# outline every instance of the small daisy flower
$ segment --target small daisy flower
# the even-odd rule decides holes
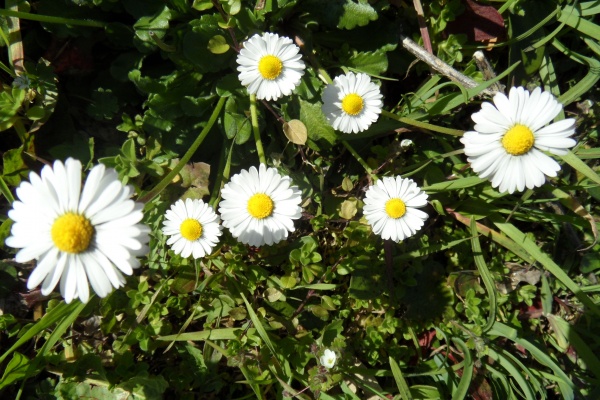
[[[239,77],[242,85],[246,86],[250,94],[256,94],[258,99],[275,100],[283,96],[288,96],[299,83],[304,73],[305,65],[301,58],[298,47],[294,45],[291,39],[286,37],[280,37],[276,34],[267,32],[261,36],[256,34],[246,41],[237,58]]]
[[[321,365],[328,369],[329,369],[333,368],[337,359],[336,353],[333,351],[329,349],[325,349],[324,354],[320,357],[320,361]]]
[[[221,192],[222,198],[219,208],[223,223],[240,242],[253,246],[271,245],[287,238],[289,232],[295,231],[293,220],[301,217],[301,193],[297,186],[292,185],[292,181],[289,177],[279,175],[275,168],[268,168],[262,163],[257,170],[254,166],[232,177],[230,182],[224,186]]]
[[[134,189],[121,183],[115,170],[106,168],[100,164],[92,168],[82,189],[81,176],[82,166],[80,161],[70,158],[64,163],[55,160],[53,167],[45,166],[39,175],[33,172],[29,176],[31,182],[23,181],[16,190],[17,198],[8,214],[14,222],[10,235],[5,242],[8,246],[21,249],[16,254],[16,261],[22,263],[36,259],[37,265],[26,282],[29,289],[42,285],[41,291],[43,295],[50,295],[60,280],[60,292],[68,304],[77,297],[85,304],[89,298],[89,283],[98,296],[105,297],[114,289],[125,285],[124,275],[130,275],[140,264],[136,257],[148,254],[149,228],[141,223],[143,205],[129,199]]]
[[[363,212],[374,233],[385,239],[390,239],[397,242],[414,235],[423,225],[428,216],[425,212],[417,209],[426,205],[427,194],[420,189],[414,181],[399,176],[395,177],[385,177],[369,188],[366,193]]]
[[[328,121],[334,129],[347,133],[357,133],[368,129],[371,124],[377,121],[382,108],[382,97],[379,87],[370,80],[369,76],[363,73],[355,74],[351,72],[350,73],[336,77],[333,84],[329,84],[325,89],[322,96],[323,103],[322,110]]]
[[[185,258],[191,255],[196,259],[201,258],[212,253],[214,247],[218,242],[221,233],[220,219],[211,206],[198,199],[186,199],[185,201],[179,200],[166,211],[166,219],[163,223],[164,226],[162,230],[164,234],[170,236],[167,243],[175,253]]]
[[[561,112],[562,106],[549,92],[544,92],[538,87],[530,93],[522,87],[512,87],[508,97],[498,92],[493,99],[494,104],[484,101],[481,111],[472,114],[472,118],[475,123],[474,131],[465,132],[461,140],[465,147],[465,152],[473,170],[482,178],[490,179],[493,187],[502,192],[512,193],[516,191],[523,191],[526,187],[530,189],[543,185],[547,176],[556,177],[561,165],[542,151],[557,155],[565,155],[577,142],[569,137],[575,133],[575,119],[566,119],[547,125]]]

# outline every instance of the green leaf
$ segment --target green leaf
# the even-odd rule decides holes
[[[217,72],[226,66],[233,56],[233,52],[227,51],[221,54],[216,54],[211,52],[209,42],[216,36],[220,35],[224,32],[218,25],[218,18],[214,15],[202,15],[200,19],[197,19],[190,22],[188,28],[183,37],[182,48],[184,56],[202,73],[209,72]]]
[[[499,229],[514,241],[517,245],[521,247],[536,260],[539,262],[564,285],[575,294],[576,297],[593,313],[600,316],[600,308],[582,291],[580,286],[575,283],[564,271],[527,236],[512,224],[505,222],[501,216],[497,215],[493,215],[489,217]]]
[[[496,335],[505,337],[513,341],[517,344],[525,348],[536,360],[550,368],[558,379],[557,381],[561,392],[564,399],[570,400],[574,399],[574,391],[576,388],[574,384],[559,365],[556,364],[546,351],[542,350],[534,344],[522,338],[518,335],[516,330],[508,326],[497,321],[489,332],[490,335]],[[535,396],[530,397],[535,399]]]
[[[337,136],[333,128],[330,126],[321,110],[321,106],[319,103],[315,104],[309,103],[299,98],[300,108],[300,119],[305,125],[308,131],[308,137],[309,139],[308,146],[315,150],[319,150],[321,146],[325,145],[329,147],[335,143],[337,139]]]
[[[390,367],[400,393],[401,398],[407,400],[412,400],[412,395],[405,380],[403,376],[400,368],[396,361],[390,356],[389,359]]]
[[[485,262],[479,240],[475,219],[473,218],[470,225],[471,235],[471,242],[474,260],[487,292],[489,300],[489,313],[486,325],[482,328],[483,332],[488,331],[493,325],[495,321],[497,308],[496,291],[496,287],[492,276]]]
[[[23,379],[28,376],[28,370],[31,364],[29,359],[19,352],[15,352],[12,358],[7,365],[0,381],[0,390],[16,381]]]
[[[147,15],[140,18],[133,26],[135,32],[136,38],[135,42],[137,47],[143,52],[147,52],[156,48],[156,43],[152,36],[156,36],[159,40],[164,37],[169,27],[169,21],[171,17],[171,10],[165,4],[160,11],[153,15]]]
[[[378,50],[373,52],[362,52],[354,54],[347,60],[343,63],[351,70],[361,72],[371,75],[379,76],[386,72],[388,68],[388,63],[387,52],[382,50]]]
[[[216,54],[222,54],[226,52],[230,49],[230,47],[226,40],[224,36],[220,35],[214,35],[208,42],[208,49],[211,53]]]
[[[220,329],[212,329],[203,331],[191,332],[162,336],[158,336],[156,340],[167,341],[200,341],[209,340],[213,341],[220,340],[228,340],[237,339],[239,334],[244,330],[240,328],[222,328]],[[248,335],[252,335],[256,332],[254,328],[250,328],[247,332]]]
[[[367,0],[357,0],[359,1],[346,0],[343,6],[344,12],[336,26],[341,29],[352,29],[358,26],[366,26],[369,22],[377,20],[378,15],[375,9],[369,4]]]

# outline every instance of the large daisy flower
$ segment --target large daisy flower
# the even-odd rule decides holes
[[[357,133],[368,129],[371,124],[377,121],[382,108],[382,97],[379,87],[370,80],[369,76],[363,73],[355,74],[351,72],[344,75],[338,76],[334,79],[334,83],[328,85],[324,90],[322,97],[323,102],[322,110],[328,121],[334,129],[347,133]]]
[[[575,119],[566,119],[547,125],[561,112],[562,106],[549,92],[542,92],[539,86],[530,93],[522,87],[512,87],[508,97],[498,92],[493,99],[494,104],[487,102],[483,102],[481,111],[473,114],[472,118],[475,123],[474,131],[465,132],[461,140],[465,147],[465,151],[472,168],[480,177],[489,179],[494,187],[503,192],[523,191],[525,187],[532,189],[544,184],[545,176],[556,177],[561,165],[542,151],[547,151],[556,155],[565,155],[571,147],[575,146],[576,141],[569,137],[575,133]]]
[[[280,37],[276,34],[267,32],[261,36],[256,34],[246,41],[237,58],[239,77],[242,85],[246,86],[250,94],[256,94],[258,99],[275,100],[283,96],[290,95],[299,82],[304,73],[305,65],[301,58],[298,47],[294,45],[291,39],[286,37]]]
[[[289,232],[293,232],[295,228],[292,220],[297,219],[301,216],[301,193],[288,176],[280,176],[275,168],[268,168],[262,163],[257,170],[254,166],[232,177],[230,182],[223,187],[221,194],[223,199],[220,203],[219,208],[223,223],[240,242],[254,246],[271,245],[287,238]]]
[[[162,230],[164,234],[170,236],[166,244],[171,246],[173,251],[185,258],[191,255],[196,259],[201,258],[212,253],[212,249],[218,242],[222,228],[219,223],[220,218],[209,205],[198,199],[186,199],[185,201],[179,200],[166,211],[164,226]]]
[[[121,183],[115,170],[99,165],[92,168],[82,189],[81,178],[82,165],[80,161],[70,158],[64,163],[55,160],[53,167],[45,166],[39,175],[32,172],[29,177],[30,182],[23,181],[16,191],[18,200],[13,203],[8,215],[14,222],[10,237],[6,239],[6,245],[20,249],[16,255],[16,261],[21,263],[36,260],[38,265],[32,272],[27,283],[29,290],[41,284],[42,295],[50,294],[60,280],[60,291],[67,303],[78,297],[84,304],[89,298],[89,283],[98,296],[105,297],[114,289],[125,285],[123,274],[130,275],[140,264],[136,257],[144,255],[148,253],[149,229],[141,223],[143,205],[129,199],[134,189]]]
[[[428,214],[417,209],[427,204],[427,194],[420,189],[414,181],[398,176],[396,177],[385,177],[378,181],[367,190],[364,201],[365,205],[363,211],[364,215],[371,226],[374,233],[385,239],[390,239],[397,242],[414,235],[424,225],[424,221],[428,218]]]

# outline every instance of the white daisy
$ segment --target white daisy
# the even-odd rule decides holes
[[[258,99],[275,100],[283,96],[290,95],[295,87],[299,84],[304,73],[305,65],[301,58],[298,47],[294,45],[291,39],[286,37],[280,37],[276,34],[267,32],[261,36],[256,34],[246,41],[237,58],[239,77],[242,84],[247,87],[249,93],[256,94]]]
[[[257,170],[254,166],[232,177],[230,182],[223,187],[221,194],[223,199],[220,203],[219,208],[223,223],[240,242],[254,246],[271,245],[287,238],[289,232],[293,232],[295,228],[292,220],[297,219],[301,216],[301,193],[297,186],[292,186],[292,181],[289,177],[279,175],[275,168],[268,168],[262,163]]]
[[[201,258],[212,253],[214,247],[217,243],[221,234],[220,218],[214,211],[210,205],[206,204],[201,200],[186,199],[185,201],[179,200],[171,206],[171,209],[166,211],[164,226],[162,230],[164,234],[170,236],[167,242],[175,253],[180,255],[185,258],[191,255],[196,259]]]
[[[385,239],[390,239],[397,242],[414,235],[423,225],[428,216],[425,212],[417,209],[427,204],[427,194],[420,189],[414,181],[399,176],[395,177],[385,177],[377,182],[367,190],[364,201],[365,205],[363,211],[364,215],[371,226],[374,233]]]
[[[320,361],[321,365],[328,369],[330,369],[334,366],[337,359],[336,353],[334,351],[327,349],[326,348],[323,354],[320,358]]]
[[[88,280],[97,295],[104,298],[115,288],[123,286],[125,282],[123,274],[130,275],[140,264],[136,257],[144,255],[148,253],[149,228],[141,223],[143,205],[129,199],[134,189],[121,183],[115,170],[99,165],[92,168],[82,189],[81,178],[81,162],[70,158],[64,163],[55,160],[53,167],[45,166],[40,175],[31,172],[29,182],[23,181],[16,191],[18,200],[13,203],[8,215],[14,221],[10,237],[6,239],[6,245],[20,249],[16,255],[16,261],[22,263],[36,259],[37,263],[28,280],[27,287],[31,289],[42,284],[41,291],[43,295],[51,294],[60,279],[60,291],[67,303],[78,297],[84,304],[89,298]]]
[[[334,129],[347,133],[357,133],[368,129],[371,124],[377,121],[383,105],[381,92],[379,87],[370,80],[369,76],[363,73],[355,74],[351,72],[344,75],[338,76],[334,79],[334,83],[328,85],[324,90],[322,97],[323,102],[322,110],[328,121]]]
[[[472,168],[480,177],[489,179],[494,187],[503,192],[523,191],[525,187],[532,189],[544,184],[545,176],[556,177],[561,165],[542,151],[547,151],[556,155],[565,155],[571,147],[575,146],[576,141],[569,137],[575,133],[575,119],[566,119],[547,125],[561,112],[562,106],[550,92],[542,92],[539,86],[530,93],[522,87],[512,87],[508,97],[498,92],[493,99],[494,104],[483,102],[481,111],[473,114],[472,118],[475,123],[474,131],[465,132],[461,140],[465,147],[465,151]]]

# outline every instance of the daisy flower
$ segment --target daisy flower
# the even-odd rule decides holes
[[[414,181],[399,176],[395,177],[385,177],[369,188],[366,193],[363,212],[374,233],[385,239],[390,239],[397,242],[414,235],[423,225],[428,216],[425,212],[417,209],[426,205],[427,194],[420,189]]]
[[[223,187],[221,194],[223,199],[220,203],[219,208],[223,223],[240,242],[253,246],[271,245],[287,238],[289,232],[293,232],[295,228],[292,220],[297,219],[301,216],[301,193],[297,186],[293,186],[290,177],[279,175],[275,168],[268,168],[262,163],[257,170],[254,166],[232,177],[230,182]]]
[[[20,249],[14,258],[21,263],[36,260],[37,264],[26,283],[29,289],[42,285],[41,291],[44,296],[50,294],[60,280],[60,292],[68,304],[77,297],[85,304],[89,298],[89,283],[98,296],[105,297],[114,289],[125,285],[124,275],[130,275],[140,264],[136,257],[146,255],[148,251],[149,228],[141,223],[143,205],[129,199],[134,189],[121,183],[115,170],[106,168],[100,164],[92,168],[82,189],[81,176],[82,166],[80,161],[70,158],[64,163],[55,160],[53,167],[45,166],[39,175],[33,172],[29,176],[29,182],[25,181],[15,190],[18,198],[7,215],[14,221],[10,236],[6,240],[6,245]]]
[[[338,76],[334,79],[334,83],[327,85],[322,96],[323,103],[322,110],[328,121],[334,129],[347,133],[357,133],[368,129],[371,124],[377,121],[382,108],[382,97],[379,87],[370,80],[369,76],[363,73],[355,74],[351,72],[344,75]]]
[[[334,367],[337,357],[335,352],[329,349],[325,349],[324,354],[320,357],[320,361],[321,365],[328,369],[330,369]]]
[[[301,58],[298,47],[294,45],[291,39],[286,37],[280,37],[276,34],[267,32],[261,36],[256,34],[246,41],[237,58],[239,77],[242,85],[246,86],[250,94],[256,94],[258,99],[275,100],[283,96],[290,95],[299,82],[304,73],[305,65]]]
[[[218,242],[222,228],[219,223],[220,219],[214,211],[212,207],[200,200],[185,199],[185,201],[179,200],[166,211],[166,219],[163,223],[164,226],[162,230],[164,234],[170,236],[167,243],[175,253],[185,258],[191,255],[196,259],[201,258],[212,253],[214,247]]]
[[[561,166],[542,151],[557,155],[565,155],[571,147],[575,146],[576,141],[569,137],[575,133],[575,119],[566,119],[547,125],[561,112],[562,106],[549,92],[542,92],[539,86],[530,93],[522,87],[512,87],[508,97],[498,92],[493,99],[494,104],[484,101],[481,111],[472,114],[472,118],[475,123],[474,131],[465,132],[461,140],[465,147],[465,152],[473,170],[482,178],[490,179],[493,187],[502,192],[512,193],[516,191],[523,191],[526,187],[530,189],[543,185],[547,176],[556,177]]]

